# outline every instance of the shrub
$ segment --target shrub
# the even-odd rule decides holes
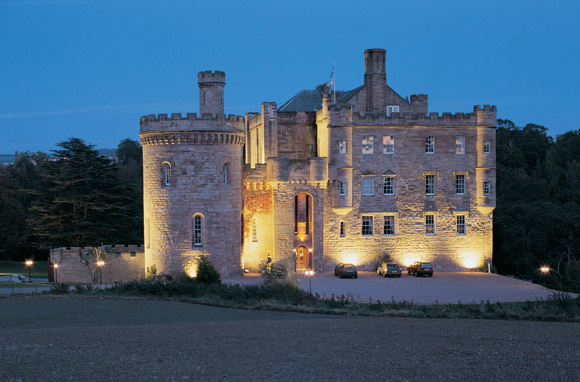
[[[216,269],[211,262],[207,256],[201,256],[198,261],[198,265],[196,281],[200,283],[207,284],[221,284],[221,278],[219,273]]]

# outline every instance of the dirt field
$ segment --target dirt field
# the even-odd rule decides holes
[[[213,380],[217,381],[294,380],[376,380],[409,381],[436,380],[481,381],[580,380],[580,328],[579,324],[504,321],[345,317],[222,309],[170,301],[136,299],[45,296],[0,297],[0,381],[134,381]]]

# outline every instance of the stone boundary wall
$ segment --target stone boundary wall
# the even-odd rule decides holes
[[[106,245],[97,247],[99,251],[105,253],[104,259],[105,264],[102,268],[102,284],[108,284],[133,280],[145,277],[145,255],[143,245]],[[59,264],[55,274],[58,282],[98,283],[100,279],[99,276],[99,270],[96,264],[97,259],[92,253],[93,247],[63,247],[50,250],[50,264]]]

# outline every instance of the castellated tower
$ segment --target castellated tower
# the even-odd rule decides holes
[[[222,275],[227,276],[241,273],[242,222],[242,151],[245,140],[243,116],[224,116],[224,97],[225,73],[218,71],[205,71],[198,74],[201,116],[191,113],[184,116],[178,113],[143,116],[140,120],[140,138],[143,149],[145,254],[145,264],[147,268],[155,267],[157,273],[177,277],[196,274],[197,259],[202,255],[208,256]]]

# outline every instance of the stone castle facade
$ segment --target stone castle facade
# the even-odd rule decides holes
[[[140,121],[144,163],[145,267],[155,266],[158,272],[174,275],[185,272],[194,275],[196,258],[207,254],[223,275],[241,274],[243,269],[255,270],[268,255],[292,269],[332,270],[338,262],[352,262],[364,270],[374,270],[378,259],[386,255],[403,266],[417,260],[432,261],[437,270],[463,270],[478,267],[492,258],[492,220],[495,203],[495,106],[475,106],[472,113],[428,113],[428,95],[411,95],[409,99],[402,97],[387,85],[385,49],[365,50],[364,85],[348,91],[333,91],[328,84],[300,92],[282,106],[269,102],[263,103],[259,113],[248,113],[244,116],[224,116],[225,73],[217,71],[199,72],[200,114],[164,114],[144,116]]]

